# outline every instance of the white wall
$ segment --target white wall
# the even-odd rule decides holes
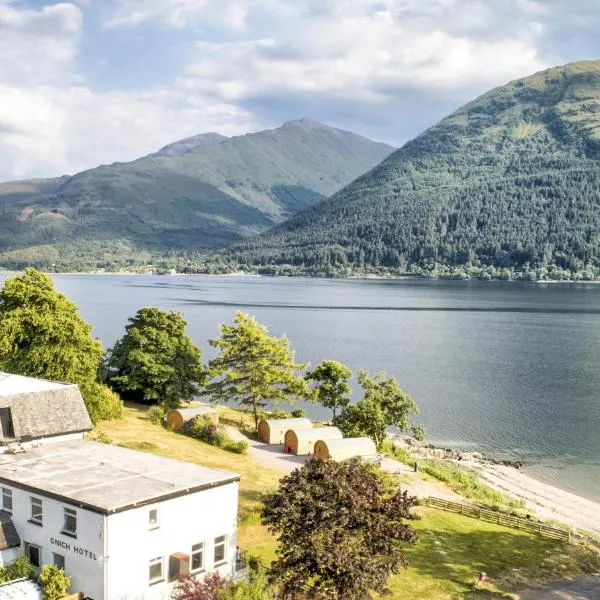
[[[18,556],[22,551],[21,548],[10,548],[0,551],[0,566],[6,566],[12,564]]]
[[[71,589],[74,593],[82,591],[95,600],[102,600],[103,568],[102,562],[103,548],[102,532],[103,526],[103,516],[60,501],[47,498],[42,495],[25,491],[4,484],[1,486],[13,490],[13,507],[12,518],[22,543],[22,551],[25,547],[25,543],[35,544],[41,548],[42,564],[53,563],[53,552],[65,556],[65,571],[72,579]],[[77,538],[62,533],[65,506],[77,511]],[[30,522],[31,514],[31,496],[42,499],[43,507],[43,522],[42,526]]]
[[[165,501],[160,504],[144,506],[109,516],[106,533],[108,589],[105,596],[105,600],[156,600],[169,598],[174,583],[168,583],[169,555],[179,552],[191,555],[192,544],[204,542],[204,565],[206,573],[213,570],[214,537],[227,535],[227,563],[217,570],[225,577],[232,577],[235,565],[237,520],[238,486],[236,482]],[[163,557],[164,582],[149,586],[149,560],[159,556]],[[152,531],[149,527],[149,510],[159,507],[160,526]]]

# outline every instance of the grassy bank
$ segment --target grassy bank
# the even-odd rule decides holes
[[[413,600],[501,599],[531,583],[539,583],[567,578],[600,569],[598,557],[582,546],[568,545],[482,521],[421,506],[418,510],[422,518],[414,523],[419,535],[419,544],[406,550],[411,565],[398,576],[390,578],[391,597]],[[267,564],[275,558],[276,541],[260,523],[258,515],[262,493],[274,490],[282,474],[254,463],[251,457],[233,454],[163,428],[150,422],[143,407],[126,407],[124,420],[104,423],[95,428],[94,435],[112,443],[212,467],[234,471],[241,474],[238,543]],[[239,426],[246,424],[248,416],[230,409],[223,409],[222,420]],[[476,586],[475,579],[480,571],[487,572],[491,580],[483,589]]]

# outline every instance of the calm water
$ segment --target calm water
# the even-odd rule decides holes
[[[422,408],[420,418],[432,442],[457,448],[476,449],[501,457],[523,460],[531,474],[600,501],[600,285],[401,281],[322,280],[221,277],[79,276],[56,276],[57,287],[80,305],[83,316],[93,324],[96,335],[108,346],[121,336],[128,317],[142,306],[155,305],[184,312],[194,341],[204,348],[206,358],[213,355],[205,340],[218,336],[218,323],[230,322],[237,307],[251,313],[268,326],[271,334],[290,336],[298,361],[314,364],[326,358],[335,358],[355,369],[382,370],[396,377]],[[312,416],[326,416],[322,409],[311,407]]]

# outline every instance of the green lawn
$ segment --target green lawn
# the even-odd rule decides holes
[[[406,550],[411,565],[400,574],[390,579],[391,597],[406,600],[428,600],[489,599],[512,598],[507,594],[523,588],[528,584],[569,578],[587,572],[600,570],[598,555],[580,546],[568,545],[482,521],[430,508],[420,507],[418,511],[422,518],[413,523],[419,534],[419,542]],[[124,420],[104,423],[95,428],[95,435],[113,443],[213,467],[235,471],[241,474],[238,543],[266,563],[274,559],[276,542],[259,522],[258,512],[262,492],[274,489],[282,474],[257,465],[248,457],[230,453],[154,425],[147,419],[143,407],[127,407]],[[223,409],[222,416],[226,421],[235,422],[246,417],[229,409]],[[478,588],[474,582],[479,571],[485,571],[490,579],[485,588]]]

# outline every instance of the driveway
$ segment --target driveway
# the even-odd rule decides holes
[[[562,582],[545,586],[535,590],[531,590],[520,593],[520,600],[600,600],[600,575],[595,575],[582,578],[574,581]]]

